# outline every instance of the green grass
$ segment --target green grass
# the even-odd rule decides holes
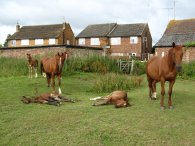
[[[27,76],[13,77],[0,77],[0,145],[5,146],[16,146],[35,145],[48,146],[52,145],[73,146],[79,145],[87,146],[104,145],[109,146],[122,145],[132,146],[136,145],[159,146],[191,146],[195,145],[195,124],[195,104],[194,89],[195,81],[177,80],[173,90],[173,103],[175,108],[172,110],[167,109],[163,111],[160,110],[159,99],[155,101],[148,100],[148,93],[147,84],[145,80],[139,88],[128,91],[128,93],[132,106],[127,108],[115,109],[113,105],[97,107],[91,106],[92,102],[88,98],[106,95],[106,93],[99,94],[91,92],[90,91],[93,84],[98,75],[94,74],[76,74],[72,76],[62,78],[62,91],[64,95],[82,100],[76,103],[65,103],[59,107],[47,105],[33,104],[25,105],[20,100],[22,95],[26,95],[33,96],[37,87],[38,93],[49,92],[51,88],[47,89],[45,78],[40,77],[37,79],[28,80]],[[160,88],[158,84],[157,90],[158,96],[160,92]],[[167,95],[166,93],[165,102],[167,108]]]

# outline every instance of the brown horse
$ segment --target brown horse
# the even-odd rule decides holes
[[[102,97],[92,98],[89,100],[94,100],[95,102],[94,101],[93,106],[101,105],[105,105],[114,104],[116,108],[125,107],[129,106],[130,104],[128,102],[128,97],[126,92],[122,91],[115,91],[113,92],[107,96],[106,97]]]
[[[31,98],[24,96],[23,97],[21,100],[23,103],[27,104],[32,103],[47,104],[59,106],[61,103],[62,102],[70,102],[74,103],[76,101],[73,99],[66,98],[60,95],[60,94],[56,92],[54,93],[45,93],[35,97],[29,97]]]
[[[38,60],[36,59],[32,59],[31,54],[29,54],[27,53],[28,64],[29,72],[29,78],[32,78],[32,73],[35,72],[35,78],[37,78],[37,74],[38,64]]]
[[[52,87],[53,85],[53,91],[55,91],[55,76],[59,77],[58,78],[59,92],[59,94],[63,93],[61,91],[60,85],[61,87],[61,76],[62,70],[64,63],[64,62],[67,58],[67,52],[63,52],[65,53],[57,53],[54,57],[50,58],[45,58],[41,60],[40,66],[41,70],[41,75],[44,71],[46,74],[46,75],[48,86],[49,88],[51,79],[52,77],[53,82]]]
[[[162,111],[164,108],[164,102],[165,86],[165,82],[168,81],[169,81],[169,92],[168,90],[169,97],[168,104],[170,109],[172,109],[172,102],[171,97],[172,93],[172,89],[176,79],[177,72],[180,72],[181,70],[181,66],[183,54],[182,46],[175,46],[175,44],[173,41],[172,47],[168,52],[168,54],[161,58],[162,57],[153,57],[147,62],[146,69],[147,76],[149,89],[149,97],[152,99],[156,99],[156,83],[160,81],[161,83],[161,103],[160,103]]]

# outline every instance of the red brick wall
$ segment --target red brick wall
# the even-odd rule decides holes
[[[56,52],[63,52],[67,51],[70,58],[71,57],[79,57],[88,55],[92,55],[96,54],[97,55],[101,55],[103,54],[103,50],[96,49],[92,49],[86,48],[87,49],[75,48],[66,48],[65,46],[63,47],[54,47],[36,48],[31,48],[13,49],[14,48],[10,49],[3,50],[5,49],[0,49],[0,57],[12,57],[21,58],[25,58],[27,53],[30,53],[32,56],[37,55],[41,56],[50,55],[48,56],[53,55],[58,53]]]
[[[140,56],[141,54],[141,37],[138,37],[138,43],[136,44],[130,44],[130,37],[122,37],[121,40],[121,45],[111,45],[111,53],[136,53],[137,56]]]
[[[183,56],[183,61],[186,62],[195,61],[195,47],[191,47],[187,48],[183,48],[185,49]],[[165,56],[168,52],[168,50],[172,47],[169,47],[165,48],[156,48],[155,51],[155,55],[160,56],[162,56],[162,52],[164,52]]]

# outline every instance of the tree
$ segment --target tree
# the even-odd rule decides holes
[[[8,34],[6,39],[4,43],[4,47],[8,47],[8,40],[11,36],[11,34]]]

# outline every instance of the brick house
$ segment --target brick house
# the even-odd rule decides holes
[[[175,42],[177,46],[178,45],[183,45],[187,42],[195,42],[195,19],[186,19],[182,20],[171,20],[168,24],[166,29],[162,37],[155,45],[155,55],[158,56],[164,56],[172,46],[172,42]],[[183,61],[189,62],[190,61],[195,60],[195,47],[191,47],[185,50],[183,57]]]
[[[129,24],[128,24],[106,23],[108,24],[96,24],[87,26],[85,29],[76,36],[76,43],[77,45],[81,45],[97,47],[101,47],[105,49],[108,49],[111,56],[122,56],[124,57],[135,56],[138,58],[144,60],[142,59],[148,58],[148,54],[151,53],[152,49],[152,38],[150,32],[149,27],[147,23]]]
[[[55,45],[74,45],[75,39],[73,32],[69,23],[64,23],[62,24],[43,25],[25,26],[24,26],[20,28],[20,26],[18,23],[16,26],[16,32],[7,39],[8,43],[8,47],[15,47],[34,46]]]

